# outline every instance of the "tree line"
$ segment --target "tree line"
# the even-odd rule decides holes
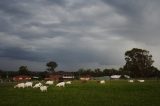
[[[109,68],[103,69],[103,70],[99,68],[93,69],[86,69],[82,68],[77,71],[74,72],[74,75],[78,77],[78,76],[89,75],[94,77],[107,76],[116,75],[114,74],[123,75],[128,75],[132,77],[133,78],[142,78],[156,77],[160,77],[160,71],[154,65],[153,67],[154,59],[153,61],[152,56],[147,50],[136,48],[134,48],[131,50],[126,51],[124,55],[125,59],[126,62],[125,62],[124,66],[123,66],[118,69],[112,69],[114,68],[108,69]],[[51,61],[47,63],[46,64],[47,68],[48,67],[46,71],[42,72],[35,72],[29,71],[27,66],[20,66],[18,71],[15,72],[11,71],[9,72],[0,70],[0,73],[1,77],[13,76],[18,75],[24,75],[39,76],[42,78],[44,78],[47,73],[53,73],[55,72],[55,68],[59,66],[58,65],[56,62],[52,61]]]

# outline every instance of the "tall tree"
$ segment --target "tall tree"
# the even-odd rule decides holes
[[[28,70],[27,66],[20,66],[19,69],[19,73],[20,75],[24,75],[28,74]]]
[[[56,62],[52,61],[49,62],[45,65],[49,68],[47,70],[51,72],[55,72],[55,69],[58,65]]]
[[[151,73],[153,65],[152,67],[152,65],[154,61],[152,59],[152,55],[149,54],[149,51],[141,49],[136,48],[132,48],[134,49],[125,52],[125,57],[126,63],[124,67],[125,70],[130,72],[131,74],[131,76],[136,77],[145,77],[149,76],[150,72]]]

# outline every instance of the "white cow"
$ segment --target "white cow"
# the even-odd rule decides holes
[[[91,79],[89,78],[84,78],[86,77],[82,78],[84,77],[80,78],[80,80],[85,81],[87,81]]]
[[[20,83],[16,85],[15,84],[14,88],[25,88],[25,83]]]
[[[36,85],[32,88],[38,88],[42,86],[42,83],[39,83],[35,84]]]
[[[65,87],[65,82],[61,82],[56,85],[56,86],[61,87]]]
[[[40,88],[41,92],[47,92],[47,88],[49,87],[46,86],[41,86]]]
[[[136,80],[139,82],[144,82],[146,80]]]
[[[66,81],[68,82],[64,82],[67,84],[71,84],[71,81]]]
[[[101,84],[105,84],[105,80],[101,80],[100,83]]]
[[[25,85],[25,87],[32,87],[33,83],[34,82],[26,82]]]
[[[128,80],[128,82],[133,83],[135,81],[133,80]]]
[[[46,84],[49,85],[53,85],[54,81],[46,81]]]
[[[125,78],[129,79],[131,77],[128,75],[124,75]]]

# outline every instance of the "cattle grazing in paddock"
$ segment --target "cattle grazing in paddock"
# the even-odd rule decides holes
[[[105,84],[105,80],[101,80],[100,83],[101,84]]]
[[[133,80],[128,80],[128,82],[133,83],[135,81]]]
[[[61,82],[56,85],[56,86],[61,87],[65,87],[65,82]]]
[[[131,77],[128,75],[124,75],[124,79],[125,78],[129,79]]]
[[[20,83],[16,85],[15,84],[14,88],[25,88],[25,83]]]
[[[25,85],[25,87],[32,87],[33,83],[34,82],[26,82]]]
[[[71,84],[71,81],[66,81],[68,82],[64,82],[67,84]]]
[[[139,82],[145,82],[145,80],[136,80]]]
[[[39,83],[35,84],[33,88],[38,88],[42,86],[42,83]]]
[[[53,85],[54,81],[46,81],[46,84],[49,85]]]
[[[46,86],[41,86],[40,88],[41,92],[47,92],[47,88],[49,87]]]

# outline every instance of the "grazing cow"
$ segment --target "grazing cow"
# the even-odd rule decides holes
[[[38,88],[42,86],[42,84],[40,83],[39,83],[35,84],[36,85],[32,88]]]
[[[133,80],[128,80],[128,82],[133,83],[135,81]]]
[[[139,82],[144,82],[146,80],[136,80]]]
[[[15,84],[14,88],[25,88],[25,83],[20,83],[16,85]]]
[[[130,76],[126,75],[123,76],[128,79],[130,78]]]
[[[84,77],[80,78],[80,80],[85,81],[87,81],[91,79],[89,78],[82,78]]]
[[[101,80],[100,83],[101,84],[105,84],[105,80]]]
[[[26,82],[25,85],[25,87],[32,87],[33,83],[34,82]]]
[[[71,81],[66,81],[68,82],[64,82],[67,84],[71,84]]]
[[[65,87],[65,82],[61,82],[56,85],[56,86],[61,87]]]
[[[41,92],[47,92],[47,86],[41,86],[40,88]]]
[[[46,84],[49,85],[53,85],[54,81],[47,81]]]

